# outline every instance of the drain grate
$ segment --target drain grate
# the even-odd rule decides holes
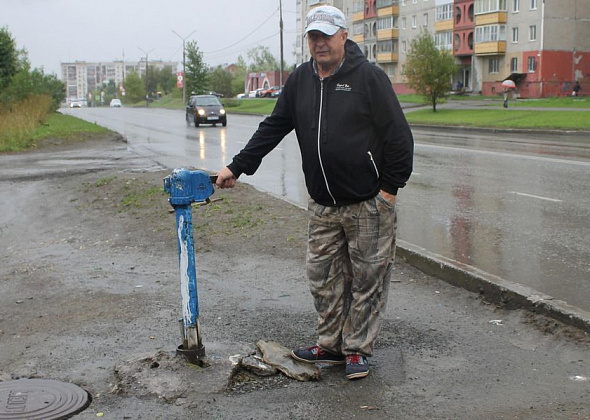
[[[84,410],[91,402],[91,397],[88,392],[76,385],[53,380],[39,379],[23,379],[0,383],[0,420],[54,420],[65,419]]]

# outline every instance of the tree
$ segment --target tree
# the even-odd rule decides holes
[[[279,70],[280,66],[278,60],[273,56],[268,47],[264,46],[258,46],[247,51],[247,56],[252,62],[249,68],[251,72],[261,72],[275,70]]]
[[[0,28],[0,89],[3,89],[8,86],[12,78],[18,71],[18,65],[19,59],[15,41],[7,28]]]
[[[184,81],[186,84],[186,90],[191,93],[194,92],[198,94],[203,93],[208,90],[208,82],[209,84],[208,75],[208,69],[206,65],[203,61],[203,56],[199,49],[196,41],[189,41],[186,45],[186,71],[184,77]]]
[[[411,42],[411,48],[407,55],[406,66],[406,76],[409,82],[409,86],[417,92],[426,97],[433,108],[433,112],[436,112],[436,106],[439,98],[444,97],[452,88],[452,77],[457,71],[457,66],[454,58],[450,51],[438,49],[432,36],[428,31],[424,31]]]
[[[109,79],[108,82],[105,87],[106,93],[106,95],[110,97],[114,97],[117,95],[118,91],[117,86],[114,79]]]
[[[125,103],[131,103],[138,102],[145,98],[145,85],[141,78],[133,71],[127,75],[124,82],[125,90]]]
[[[216,92],[222,94],[226,97],[233,97],[232,83],[233,77],[231,73],[219,66],[211,72],[209,76],[211,89]]]
[[[248,71],[248,67],[243,57],[240,55],[235,65],[235,70],[232,77],[232,93],[240,93],[245,91],[245,85],[246,75]]]
[[[168,93],[172,92],[176,85],[177,81],[176,74],[173,72],[171,67],[165,67],[160,70],[157,76],[158,85],[163,92]]]
[[[147,75],[148,79],[147,88],[147,93],[150,95],[158,90],[158,81],[157,79],[159,74],[159,70],[153,66],[149,67],[148,68]],[[145,75],[143,79],[144,86],[146,86],[145,77]]]
[[[56,112],[66,95],[66,87],[64,83],[58,79],[56,74],[46,75],[43,69],[34,68],[31,71],[26,52],[23,52],[18,65],[19,69],[13,76],[9,84],[2,92],[2,99],[6,102],[21,102],[31,95],[46,95],[51,97],[50,109],[48,111]]]

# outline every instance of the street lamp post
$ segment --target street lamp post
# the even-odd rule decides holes
[[[148,92],[148,54],[152,52],[155,49],[150,50],[149,52],[145,52],[142,48],[138,47],[138,49],[144,53],[146,57],[146,71],[145,75],[146,81],[145,80],[146,99],[146,107],[149,107]]]
[[[183,38],[183,37],[176,32],[176,31],[172,30],[172,32],[176,35],[182,40],[183,56],[183,104],[186,105],[186,80],[185,76],[186,60],[186,55],[185,42],[196,30],[192,32],[187,36]]]
[[[283,80],[283,71],[284,73],[283,64],[283,25],[282,4],[282,0],[280,0],[279,2],[280,18],[279,16],[280,38],[280,73],[279,77],[280,83],[280,87],[282,90],[284,81]]]

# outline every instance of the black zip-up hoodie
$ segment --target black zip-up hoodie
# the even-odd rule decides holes
[[[413,159],[413,137],[388,77],[381,69],[367,61],[356,43],[346,40],[346,58],[339,70],[331,76],[321,80],[315,71],[313,59],[297,68],[288,78],[272,114],[263,121],[246,146],[234,158],[228,167],[237,178],[242,174],[252,175],[258,168],[262,160],[291,130],[295,129],[301,152],[306,185],[311,198],[318,203],[327,206],[342,206],[364,201],[377,195],[380,189],[396,195],[398,188],[404,187],[412,171]]]

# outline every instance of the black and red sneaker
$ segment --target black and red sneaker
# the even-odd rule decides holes
[[[355,354],[353,355],[346,355],[346,361],[345,374],[348,379],[357,379],[366,377],[369,373],[369,364],[367,358],[364,356]]]
[[[345,357],[342,355],[337,355],[326,351],[319,346],[315,345],[305,349],[292,350],[291,354],[292,358],[296,360],[308,363],[340,364],[345,364]]]

